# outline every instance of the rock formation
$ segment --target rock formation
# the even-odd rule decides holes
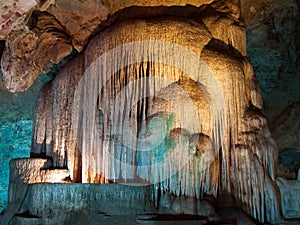
[[[46,162],[37,159],[38,164],[44,162],[47,169],[52,168],[61,172],[43,172],[36,174],[33,183],[49,182],[53,176],[58,174],[60,182],[69,176],[68,181],[83,183],[124,183],[132,185],[151,185],[152,189],[140,189],[141,193],[146,193],[151,197],[155,208],[168,207],[167,196],[200,199],[207,194],[219,199],[230,196],[234,199],[234,203],[252,217],[261,222],[280,220],[282,212],[288,218],[297,217],[297,206],[291,206],[295,212],[290,213],[288,204],[282,204],[281,200],[291,198],[288,194],[298,190],[296,181],[292,189],[286,188],[284,180],[277,180],[277,147],[270,134],[262,109],[262,101],[258,84],[246,55],[246,33],[240,21],[240,12],[236,1],[169,1],[163,4],[158,1],[102,1],[74,2],[59,0],[53,1],[34,2],[18,6],[21,12],[3,17],[2,33],[7,40],[2,60],[2,64],[6,85],[12,91],[26,90],[41,72],[47,72],[75,49],[81,53],[64,65],[53,81],[45,85],[40,92],[34,119],[31,158],[49,158]],[[30,183],[25,173],[33,169],[29,166],[11,184],[12,193],[20,183]],[[37,215],[36,204],[26,208]],[[20,200],[20,196],[11,195],[10,203]],[[61,194],[69,195],[69,186],[60,186],[67,191]],[[11,171],[18,171],[18,161]],[[8,2],[6,8],[17,6]],[[180,201],[172,200],[182,208]],[[37,164],[37,171],[42,166]],[[32,12],[24,13],[30,8]]]
[[[213,37],[214,27],[209,16],[195,22],[184,19],[167,18],[140,20],[120,23],[105,30],[91,41],[84,53],[65,66],[51,84],[42,90],[35,118],[32,155],[44,154],[53,159],[53,167],[69,168],[71,180],[91,183],[122,182],[145,182],[158,185],[162,188],[178,196],[182,195],[199,197],[205,194],[216,195],[220,192],[232,193],[247,212],[261,221],[274,219],[279,215],[275,189],[271,189],[276,167],[276,147],[269,135],[265,120],[261,113],[262,103],[249,61],[237,50],[245,48],[245,35],[232,34],[230,38],[241,45],[236,48]],[[267,205],[270,211],[266,213],[261,209],[261,205]],[[199,149],[199,143],[208,147]],[[236,25],[237,32],[243,29]],[[200,142],[211,142],[206,145]],[[190,154],[189,148],[194,148]]]
[[[101,23],[106,20],[108,16],[127,8],[134,6],[146,6],[151,7],[160,6],[184,6],[188,4],[198,7],[203,5],[212,3],[212,0],[193,1],[184,2],[176,0],[160,2],[162,1],[128,1],[120,3],[119,1],[104,1],[102,2],[93,0],[82,2],[78,0],[72,2],[63,0],[59,1],[17,1],[11,0],[4,3],[1,7],[1,30],[2,38],[6,40],[6,46],[2,60],[6,85],[10,91],[20,91],[28,89],[36,78],[41,72],[47,72],[53,64],[57,63],[71,52],[73,47],[80,52],[90,36]],[[224,11],[229,14],[233,14],[235,18],[239,17],[239,10],[234,1],[224,4],[213,3],[220,12]],[[222,35],[231,33],[231,27],[234,27],[231,21],[225,18],[221,18],[223,24],[228,25],[229,29],[225,29],[223,33],[219,28],[220,32],[215,34],[223,37],[226,41],[233,41]],[[215,25],[214,20],[219,17],[210,18],[213,27]],[[234,44],[238,44],[240,40],[236,40]]]

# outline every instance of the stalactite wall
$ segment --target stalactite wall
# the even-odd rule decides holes
[[[193,196],[200,198],[204,193],[216,196],[223,192],[232,194],[245,211],[261,221],[274,219],[279,215],[278,202],[274,183],[277,153],[276,147],[270,136],[266,122],[262,113],[262,103],[258,87],[251,66],[245,56],[245,36],[241,27],[237,24],[227,32],[229,44],[215,38],[216,33],[208,18],[197,21],[174,18],[162,18],[158,20],[153,19],[123,22],[107,29],[93,39],[85,51],[62,69],[53,82],[43,88],[40,94],[35,115],[31,155],[36,157],[41,155],[52,158],[54,167],[68,167],[72,180],[76,182],[101,183],[114,182],[137,184],[152,184],[156,187],[177,195]]]

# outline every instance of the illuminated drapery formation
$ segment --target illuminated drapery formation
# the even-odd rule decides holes
[[[94,38],[83,54],[64,67],[54,81],[43,89],[39,98],[34,127],[32,154],[43,154],[53,158],[53,167],[69,167],[73,181],[103,183],[109,180],[117,182],[144,182],[154,184],[177,195],[184,195],[200,197],[203,193],[217,195],[218,191],[232,193],[248,213],[262,221],[273,219],[278,215],[278,202],[273,184],[276,164],[276,148],[271,138],[264,118],[261,112],[262,106],[258,85],[255,80],[251,66],[245,57],[236,49],[212,37],[206,26],[200,23],[176,19],[163,19],[165,20],[131,21],[111,27]]]

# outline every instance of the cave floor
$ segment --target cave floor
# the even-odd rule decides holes
[[[227,215],[227,218],[223,217],[223,219],[219,220],[211,221],[204,217],[199,216],[185,215],[158,214],[154,215],[109,215],[101,211],[87,211],[89,210],[73,211],[52,215],[43,215],[44,218],[40,218],[35,216],[26,214],[18,215],[14,216],[14,217],[9,224],[12,225],[28,225],[53,224],[74,225],[78,224],[89,225],[97,225],[101,224],[110,225],[130,225],[134,224],[149,225],[174,225],[178,224],[210,225],[253,225],[258,224],[253,222],[242,213],[241,212],[231,208],[222,208],[222,212]],[[300,220],[290,220],[276,223],[267,223],[262,225],[300,225]],[[1,220],[1,214],[0,216],[0,222]]]

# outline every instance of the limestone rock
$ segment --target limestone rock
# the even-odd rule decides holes
[[[56,170],[58,169],[51,169],[51,162],[46,159],[13,159],[10,163],[10,170],[9,191],[8,206],[4,215],[0,216],[1,224],[9,224],[12,220],[16,224],[21,223],[23,225],[24,221],[30,223],[35,224],[36,221],[40,222],[39,217],[26,219],[26,214],[24,219],[15,214],[22,213],[27,213],[26,207],[28,207],[27,202],[29,188],[30,184],[35,183],[65,183],[69,182],[69,174],[68,170],[64,169]],[[32,214],[28,213],[31,215],[36,215]]]
[[[86,44],[90,36],[102,22],[106,20],[109,15],[112,15],[126,8],[134,6],[161,7],[189,5],[199,7],[214,2],[210,0],[197,1],[193,0],[183,1],[174,0],[161,3],[161,1],[128,1],[124,2],[116,1],[97,1],[93,0],[82,2],[78,0],[72,1],[63,0],[38,2],[34,1],[28,2],[24,0],[16,2],[9,1],[3,5],[3,10],[8,9],[10,13],[6,14],[2,18],[3,25],[0,31],[1,38],[7,41],[5,52],[2,62],[3,71],[7,88],[12,91],[23,91],[28,89],[36,78],[41,72],[48,71],[52,66],[71,53],[73,48],[80,52]],[[228,41],[245,55],[245,41],[243,29],[233,23],[239,19],[239,12],[236,1],[229,0],[223,4],[212,4],[213,8],[221,13],[226,13],[232,15],[233,21],[229,19],[230,27],[224,38],[222,34],[223,21],[215,23],[213,30],[216,37]],[[232,31],[239,36],[239,39],[234,39]],[[215,33],[215,27],[219,29],[219,33]]]
[[[279,164],[280,168],[279,171],[279,175],[287,179],[296,179],[298,170],[300,167],[300,145],[299,141],[300,133],[299,134],[300,127],[300,123],[298,122],[300,117],[300,102],[296,101],[286,106],[279,115],[273,116],[269,123],[270,129],[276,141],[279,151]]]
[[[32,27],[30,31],[24,32],[19,30],[10,35],[8,41],[7,39],[2,59],[1,61],[6,84],[8,89],[13,92],[18,91],[23,91],[29,88],[40,73],[49,71],[53,64],[57,64],[66,56],[72,52],[72,47],[67,36],[63,31],[63,27],[59,23],[53,16],[47,13],[42,13],[33,15],[35,16],[29,22]]]
[[[299,149],[300,144],[299,140],[300,134],[300,123],[298,122],[298,118],[300,118],[300,101],[298,101],[286,106],[279,115],[274,118],[273,119],[270,123],[270,129],[273,135],[277,142],[278,147],[280,150],[289,149]]]
[[[144,182],[156,185],[157,190],[168,190],[176,196],[182,195],[199,198],[204,194],[217,195],[218,190],[230,192],[239,202],[244,210],[261,221],[277,219],[280,211],[273,181],[276,176],[277,149],[270,135],[262,111],[262,104],[257,83],[248,61],[238,50],[220,40],[214,39],[202,23],[191,23],[184,19],[165,18],[159,21],[150,19],[125,22],[111,27],[93,39],[84,53],[65,66],[52,83],[42,90],[36,113],[32,153],[52,156],[54,165],[69,167],[72,180],[93,183],[124,182],[129,183]],[[189,155],[189,141],[194,142],[193,134],[205,134],[200,142],[193,145],[203,148],[204,154]],[[260,205],[265,205],[269,210],[267,215]],[[159,194],[153,193],[157,203]],[[205,62],[198,67],[200,58]]]
[[[72,184],[62,179],[68,174],[67,170],[59,169],[55,169],[51,170],[47,169],[51,164],[47,159],[16,159],[11,162],[11,174],[9,204],[4,214],[0,216],[1,224],[49,224],[53,225],[62,222],[64,225],[70,218],[68,217],[78,211],[87,215],[86,209],[92,217],[86,221],[90,224],[99,223],[99,216],[95,218],[95,215],[99,214],[109,216],[114,215],[123,216],[130,215],[134,218],[135,215],[153,211],[151,203],[151,188],[148,186],[143,186],[135,187],[115,184],[113,185]]]
[[[19,179],[19,181],[27,184],[38,183],[49,183],[47,182],[54,183],[58,182],[61,183],[67,180],[68,176],[69,178],[69,173],[67,169],[51,169],[52,164],[49,160],[45,159],[15,159],[10,162],[11,173],[11,180],[14,181],[15,179]]]
[[[290,181],[280,177],[278,177],[276,181],[277,184],[279,188],[280,192],[283,216],[286,218],[292,218],[299,217],[300,211],[300,198],[299,194],[300,190],[300,181],[298,180],[290,180]]]
[[[67,32],[69,40],[70,40],[74,48],[80,52],[85,45],[89,37],[98,25],[107,18],[107,16],[111,13],[107,8],[101,1],[97,0],[80,1],[80,0],[71,1],[61,0],[57,0],[50,5],[47,11],[57,19]]]
[[[300,167],[300,151],[296,149],[291,148],[285,148],[280,151],[278,155],[278,167],[279,165],[278,172],[278,176],[284,177],[285,179],[292,180],[296,180],[297,178],[298,170]]]
[[[208,17],[204,19],[204,22],[212,34],[212,36],[216,39],[222,40],[225,43],[235,48],[244,56],[246,56],[246,34],[245,30],[241,24],[238,24],[236,20],[227,16],[221,15],[223,16],[219,16],[213,15],[215,16]]]
[[[26,1],[8,0],[9,1],[1,2],[0,13],[1,17],[0,18],[0,39],[5,39],[5,37],[9,34],[11,30],[16,29],[20,29],[17,27],[24,25],[24,20],[28,13],[34,9],[39,5],[39,1],[33,0]]]
[[[34,215],[29,215],[23,214],[25,215],[21,215],[13,217],[10,223],[10,224],[15,225],[37,225],[42,223],[42,219],[37,217],[35,218],[31,218],[28,216],[32,216]],[[29,217],[26,217],[27,216]]]

